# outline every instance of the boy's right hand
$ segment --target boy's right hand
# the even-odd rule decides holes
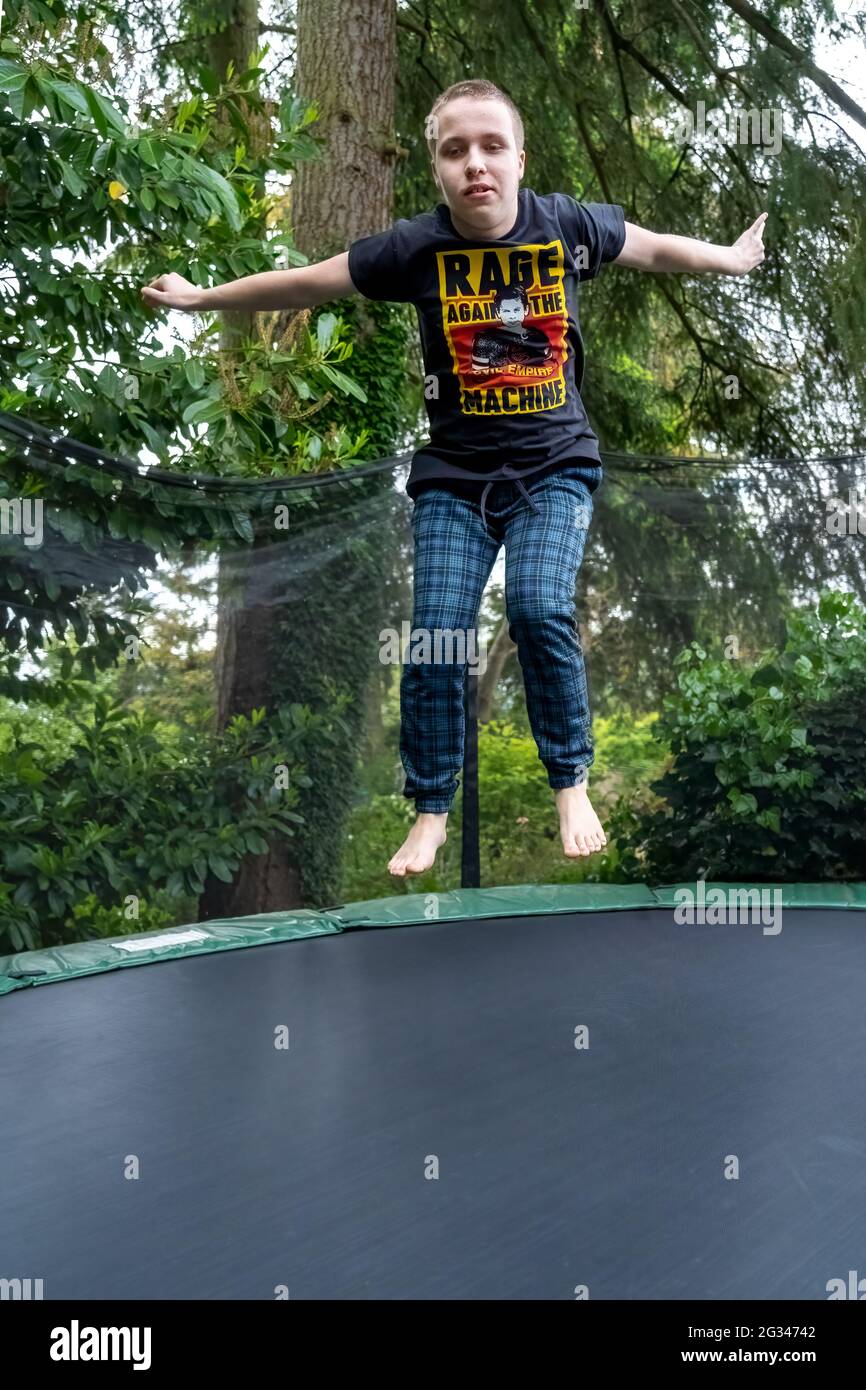
[[[206,290],[193,284],[178,273],[167,273],[157,277],[141,290],[141,295],[145,303],[152,308],[164,307],[190,312],[201,310],[205,304]]]

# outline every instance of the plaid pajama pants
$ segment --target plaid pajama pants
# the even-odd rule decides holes
[[[582,784],[594,758],[585,671],[575,616],[575,586],[592,512],[592,495],[602,476],[602,468],[588,460],[586,464],[568,464],[529,485],[504,481],[488,485],[489,500],[468,501],[443,488],[431,488],[417,497],[412,516],[415,562],[412,642],[416,658],[403,661],[400,694],[401,721],[400,752],[406,778],[403,796],[414,799],[417,812],[449,812],[455,796],[464,753],[463,687],[467,662],[458,642],[448,647],[447,635],[475,631],[481,598],[501,545],[505,545],[505,592],[509,634],[516,645],[523,674],[529,722],[552,789]],[[416,645],[419,633],[431,635],[428,651]],[[470,664],[477,663],[477,645],[466,644]]]

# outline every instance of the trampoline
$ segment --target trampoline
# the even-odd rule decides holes
[[[826,1300],[828,1282],[862,1266],[866,1237],[866,1023],[866,894],[862,888],[821,886],[785,891],[781,930],[771,935],[757,922],[678,924],[669,891],[616,887],[474,890],[441,896],[437,921],[422,896],[190,928],[199,938],[139,937],[145,956],[103,941],[6,958],[3,987],[4,1273],[43,1279],[45,1299],[274,1299],[431,1299]]]

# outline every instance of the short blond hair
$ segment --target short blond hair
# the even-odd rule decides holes
[[[506,106],[511,116],[514,136],[518,152],[524,147],[524,129],[520,112],[511,98],[494,84],[486,79],[469,79],[454,84],[439,94],[434,102],[427,119],[428,129],[441,111],[449,102],[461,98],[469,98],[483,100],[498,100]],[[426,136],[431,159],[435,161],[437,139],[431,135]]]

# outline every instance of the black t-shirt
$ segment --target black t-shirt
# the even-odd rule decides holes
[[[517,221],[507,234],[493,241],[465,239],[456,232],[446,203],[410,219],[399,219],[386,231],[354,241],[348,249],[349,274],[357,290],[368,298],[414,303],[418,317],[425,371],[425,398],[431,441],[415,452],[406,491],[414,498],[427,485],[450,485],[463,496],[474,496],[489,481],[503,476],[502,465],[534,477],[575,458],[599,463],[598,440],[590,426],[579,394],[584,360],[577,305],[578,282],[596,277],[604,263],[617,258],[625,242],[624,209],[618,204],[582,203],[565,193],[541,195],[523,187],[519,190]]]

